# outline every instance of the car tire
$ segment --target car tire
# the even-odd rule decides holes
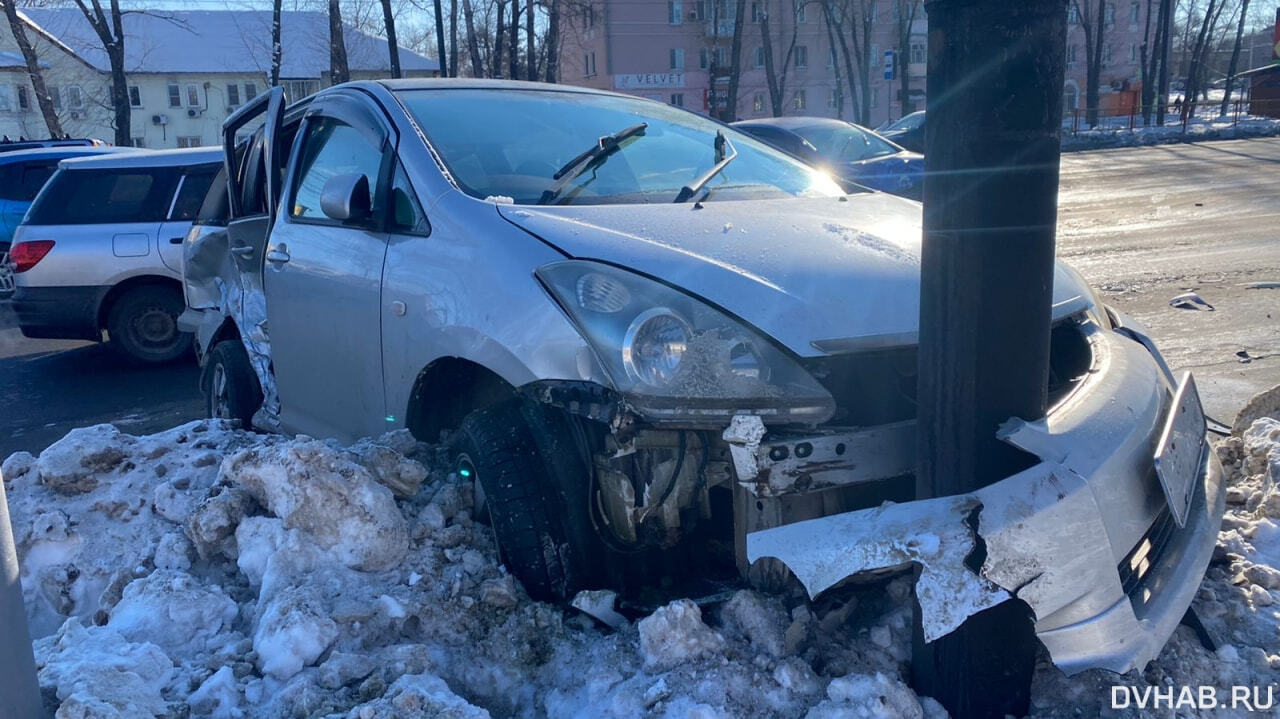
[[[183,297],[177,289],[158,286],[142,286],[127,291],[114,301],[108,312],[107,327],[111,346],[129,358],[148,364],[171,362],[189,352],[192,344],[192,334],[179,331],[176,321],[186,306]]]
[[[579,577],[582,565],[569,543],[566,533],[566,513],[586,509],[585,502],[575,507],[560,503],[549,476],[549,467],[529,425],[524,400],[515,399],[473,412],[467,416],[449,441],[455,470],[464,479],[470,478],[478,483],[484,506],[475,509],[486,514],[495,536],[501,558],[512,575],[520,581],[529,595],[538,600],[557,601],[569,598],[581,587]]]
[[[259,380],[251,365],[248,355],[242,343],[237,339],[218,342],[210,351],[202,375],[201,385],[205,396],[206,414],[209,418],[238,420],[244,429],[252,428],[252,417],[262,405],[263,395]]]

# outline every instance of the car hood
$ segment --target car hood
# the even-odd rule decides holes
[[[907,151],[836,165],[837,169],[853,171],[864,171],[883,172],[897,169],[922,167],[923,155]]]
[[[863,193],[840,198],[632,205],[542,207],[498,205],[501,216],[574,258],[603,261],[656,277],[718,306],[768,334],[799,356],[813,356],[916,344],[920,287],[920,204],[882,193]],[[1054,317],[1063,317],[1086,307],[1091,294],[1061,263],[1055,272]]]

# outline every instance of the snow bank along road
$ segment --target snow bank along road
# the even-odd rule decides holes
[[[1209,413],[1229,423],[1232,415],[1250,395],[1280,382],[1280,290],[1246,290],[1241,283],[1280,279],[1280,138],[1069,153],[1063,156],[1059,252],[1101,289],[1106,300],[1148,324],[1174,367],[1194,369]],[[18,450],[37,452],[72,428],[105,421],[115,421],[128,432],[154,432],[196,417],[201,413],[193,364],[146,370],[120,362],[105,348],[80,343],[23,339],[6,304],[0,305],[0,458]],[[1217,309],[1213,313],[1170,309],[1168,299],[1192,288]]]
[[[831,590],[814,602],[742,589],[701,604],[678,597],[646,617],[597,611],[601,623],[574,611],[531,601],[499,564],[488,527],[472,520],[471,492],[447,472],[439,452],[400,432],[345,448],[320,441],[248,434],[212,421],[197,421],[153,436],[132,437],[106,424],[75,430],[36,457],[18,452],[0,465],[9,498],[41,686],[49,712],[60,719],[294,717],[374,719],[519,717],[705,719],[762,717],[932,719],[946,713],[904,685],[910,653],[909,579]],[[1217,447],[1228,473],[1228,514],[1195,609],[1221,647],[1211,653],[1183,626],[1147,669],[1119,677],[1096,670],[1069,679],[1041,657],[1033,686],[1034,717],[1171,716],[1188,717],[1246,717],[1250,708],[1276,709],[1273,688],[1280,671],[1280,421],[1264,419]],[[597,605],[612,606],[607,592],[589,592]],[[1130,708],[1112,711],[1117,694]]]

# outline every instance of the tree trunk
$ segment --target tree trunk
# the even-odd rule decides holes
[[[1105,33],[1105,9],[1107,4],[1105,0],[1095,0],[1096,4],[1091,7],[1086,1],[1082,6],[1080,0],[1072,0],[1075,4],[1085,38],[1086,66],[1086,123],[1091,127],[1095,126],[1099,119],[1101,64]],[[1096,9],[1096,14],[1091,18],[1090,10]]]
[[[855,34],[855,47],[859,48],[859,78],[861,89],[859,123],[865,125],[869,124],[871,92],[870,83],[871,73],[870,42],[873,24],[871,14],[874,4],[874,0],[866,0],[867,4],[859,15],[862,25],[862,36],[860,48]]]
[[[903,116],[916,111],[914,104],[910,99],[910,44],[912,27],[919,4],[919,0],[906,0],[904,9],[904,0],[897,0],[899,9],[899,62],[897,63],[900,74],[901,107]]]
[[[771,35],[767,10],[763,10],[759,24],[762,37],[762,51],[764,56],[767,86],[770,94],[771,113],[775,117],[781,117],[783,100],[781,95],[782,91],[775,68],[772,46]]]
[[[336,85],[350,81],[350,72],[348,63],[340,4],[340,0],[328,0],[329,14],[330,47],[331,67],[331,83]]]
[[[529,81],[536,81],[538,77],[538,64],[535,39],[535,5],[534,0],[526,0],[525,9],[525,26],[526,54],[528,63],[526,76]]]
[[[1210,0],[1198,32],[1196,42],[1192,49],[1186,80],[1185,95],[1181,110],[1181,120],[1185,125],[1194,115],[1197,95],[1200,90],[1203,58],[1207,48],[1209,34],[1212,27],[1216,23],[1217,15],[1214,10],[1220,11],[1220,6],[1218,0]]]
[[[839,55],[845,65],[845,77],[849,90],[851,111],[856,111],[859,96],[853,66],[853,59],[844,30],[843,21],[837,22],[836,12],[832,5],[832,0],[824,0],[823,5],[824,16],[838,41],[840,51]]]
[[[1153,0],[1148,0],[1146,4],[1146,16],[1139,57],[1140,66],[1141,98],[1141,112],[1144,126],[1150,125],[1152,112],[1152,104],[1154,97],[1154,68],[1150,58],[1154,56],[1151,45],[1152,15]]]
[[[844,93],[842,84],[844,81],[839,60],[838,43],[836,39],[836,31],[827,12],[827,3],[823,2],[823,15],[829,43],[831,48],[831,55],[829,59],[831,63],[834,76],[833,88],[835,92],[837,119],[843,119]]]
[[[1220,116],[1224,117],[1228,114],[1231,95],[1239,60],[1249,4],[1250,0],[1241,0],[1240,15],[1235,38],[1232,55],[1229,64],[1224,90],[1224,94],[1220,110]]]
[[[508,29],[508,59],[509,65],[508,78],[514,80],[519,79],[520,73],[519,39],[520,27],[520,0],[511,0],[511,14]],[[525,0],[529,3],[533,0]]]
[[[270,83],[272,87],[279,86],[282,60],[281,23],[282,0],[273,0],[272,11],[271,44],[272,42],[270,77]]]
[[[545,81],[549,83],[555,83],[559,81],[558,72],[560,47],[559,28],[561,20],[561,0],[551,0],[549,7],[548,27],[545,41],[547,58],[546,63]]]
[[[25,25],[19,17],[13,0],[5,0],[4,9],[12,34],[23,56],[29,78],[32,85],[36,100],[47,128],[50,138],[57,138],[64,135],[61,125],[44,79],[38,56],[25,31]]]
[[[482,61],[477,37],[471,0],[462,0],[462,5],[470,59],[472,77],[479,78],[484,76]],[[560,0],[554,0],[557,4]]]
[[[399,49],[391,3],[391,0],[381,0],[381,5],[388,47],[391,78],[402,78],[399,54]]]
[[[1161,26],[1159,33],[1160,40],[1159,55],[1159,68],[1156,104],[1156,124],[1163,126],[1168,105],[1169,83],[1169,58],[1171,46],[1170,37],[1172,28],[1173,0],[1160,0],[1161,4],[1159,14]]]
[[[458,77],[459,56],[458,39],[458,26],[459,0],[451,0],[449,30],[450,34],[449,43],[449,73],[451,77]]]
[[[491,64],[490,71],[490,78],[501,78],[503,71],[503,61],[505,49],[505,23],[506,3],[502,0],[498,0],[496,7],[497,11],[496,28],[494,39],[494,45],[490,60]]]
[[[85,5],[84,0],[74,0],[76,4],[102,43],[109,62],[111,81],[110,97],[113,109],[114,141],[117,146],[131,146],[131,106],[128,95],[128,89],[124,66],[125,40],[122,15],[118,0],[110,0],[110,19],[98,0],[90,0],[93,9]]]
[[[447,57],[447,47],[445,43],[445,24],[441,0],[433,0],[433,11],[435,30],[436,51],[440,77],[449,77],[449,71]]]
[[[733,33],[731,42],[730,73],[726,101],[727,109],[721,119],[727,122],[731,122],[737,119],[737,112],[739,100],[739,90],[741,75],[742,34],[745,21],[746,0],[737,0],[735,4]]]

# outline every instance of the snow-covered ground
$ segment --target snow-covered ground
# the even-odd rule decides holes
[[[345,448],[311,439],[255,435],[203,420],[152,436],[130,437],[106,424],[74,431],[36,457],[20,452],[3,463],[40,679],[49,709],[61,717],[568,717],[937,717],[945,714],[934,701],[917,697],[904,683],[910,652],[910,586],[906,577],[830,593],[813,602],[744,590],[701,604],[678,598],[646,617],[605,616],[614,626],[569,609],[531,601],[500,565],[487,526],[472,520],[470,490],[445,472],[440,453],[400,432]],[[1280,422],[1264,418],[1217,449],[1231,472],[1229,515],[1196,608],[1223,647],[1213,655],[1184,627],[1147,671],[1119,677],[1096,671],[1068,679],[1042,658],[1035,679],[1033,716],[1119,715],[1110,709],[1111,685],[1272,685],[1280,659]],[[610,605],[611,596],[581,596],[580,604]]]
[[[1063,129],[1061,144],[1063,151],[1124,147],[1265,137],[1280,135],[1280,119],[1245,115],[1234,121],[1230,115],[1219,119],[1216,107],[1211,114],[1200,113],[1188,122],[1185,132],[1176,114],[1169,116],[1165,126],[1142,126],[1140,116],[1133,130],[1128,128],[1128,118],[1109,118],[1114,123],[1101,122],[1097,128],[1089,129],[1082,123],[1079,130],[1073,134],[1069,125]]]

